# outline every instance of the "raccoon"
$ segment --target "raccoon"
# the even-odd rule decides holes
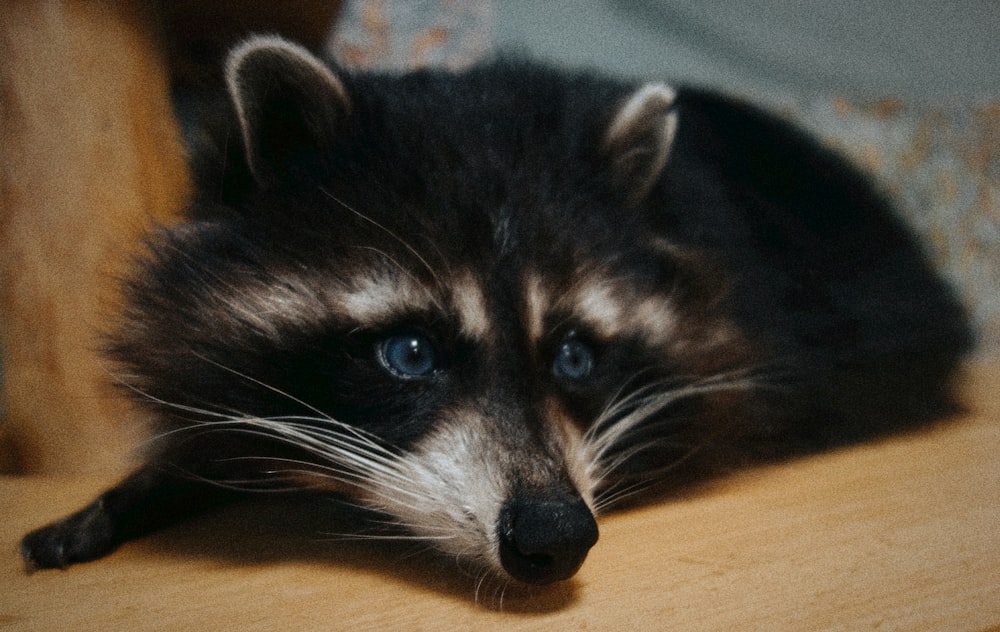
[[[542,585],[573,577],[598,539],[597,515],[650,485],[671,485],[764,461],[857,441],[939,418],[954,406],[948,383],[972,339],[959,303],[883,198],[859,172],[793,127],[751,106],[705,90],[633,83],[516,60],[494,60],[458,73],[427,69],[400,75],[348,72],[277,36],[254,36],[232,50],[224,70],[228,108],[210,123],[194,161],[199,190],[185,222],[156,231],[127,286],[127,306],[106,350],[124,387],[158,422],[146,464],[83,510],[25,536],[21,551],[29,570],[99,559],[127,540],[248,491],[336,494],[387,519],[403,532],[500,579]]]

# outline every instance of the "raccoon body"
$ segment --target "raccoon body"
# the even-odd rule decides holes
[[[100,557],[121,543],[240,490],[300,490],[344,495],[449,554],[506,578],[537,584],[566,579],[576,572],[599,535],[594,517],[632,490],[680,473],[700,474],[864,438],[939,416],[949,408],[948,378],[970,341],[961,309],[928,265],[916,243],[862,176],[800,133],[761,112],[710,93],[653,83],[639,86],[517,62],[494,62],[457,74],[428,70],[396,77],[342,72],[278,37],[254,37],[231,52],[225,75],[232,109],[195,157],[200,192],[187,222],[157,232],[128,287],[130,302],[108,348],[123,382],[160,424],[146,465],[84,510],[26,536],[22,551],[29,568],[61,566]]]

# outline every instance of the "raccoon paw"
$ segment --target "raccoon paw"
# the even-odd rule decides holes
[[[102,502],[98,501],[82,510],[61,520],[31,532],[24,537],[21,543],[21,554],[28,572],[40,569],[53,568],[64,569],[72,564],[97,559],[112,551],[118,544],[115,537],[115,525],[113,519],[105,509]]]

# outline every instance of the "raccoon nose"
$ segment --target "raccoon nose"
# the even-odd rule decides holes
[[[598,530],[596,522],[588,507],[578,495],[560,491],[553,495],[522,497],[508,501],[501,511],[498,527],[500,561],[506,571],[517,580],[531,584],[544,584],[566,579],[575,574],[598,539]]]

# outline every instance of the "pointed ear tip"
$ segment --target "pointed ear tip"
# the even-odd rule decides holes
[[[318,78],[330,87],[343,103],[348,104],[349,100],[343,83],[337,73],[305,47],[278,35],[266,34],[251,35],[233,47],[228,54],[224,68],[225,80],[231,94],[239,101],[238,95],[246,77],[257,66],[256,61],[263,61],[266,66],[268,58],[275,61],[291,61],[295,66],[308,69],[307,76]]]
[[[665,108],[672,107],[677,97],[677,92],[674,88],[663,82],[651,82],[643,85],[634,93],[634,98],[647,103],[655,103]]]
[[[651,82],[634,89],[622,104],[607,130],[604,140],[604,149],[611,160],[612,175],[618,189],[623,192],[628,206],[637,207],[648,195],[657,181],[669,157],[678,121],[677,111],[673,108],[677,93],[673,88],[662,82]]]
[[[663,130],[670,137],[677,121],[677,114],[674,108],[677,93],[675,89],[662,82],[651,82],[634,89],[620,106],[606,132],[605,143],[610,146],[620,143],[628,143],[635,139],[637,135],[644,135],[649,132]],[[664,125],[658,125],[657,121],[663,121]]]
[[[240,41],[230,49],[229,59],[238,59],[256,51],[263,50],[276,50],[294,52],[307,55],[311,54],[302,46],[277,34],[253,34]]]
[[[244,39],[230,49],[225,64],[226,77],[231,78],[237,75],[246,60],[253,55],[263,52],[290,54],[301,57],[311,58],[312,54],[302,46],[280,36],[271,34],[255,34]]]
[[[265,185],[288,174],[285,163],[289,160],[289,139],[293,139],[297,151],[313,150],[321,151],[339,131],[341,122],[350,114],[351,102],[344,83],[335,70],[305,47],[276,35],[253,35],[233,47],[226,61],[224,76],[233,110],[242,137],[246,163],[258,183]]]

